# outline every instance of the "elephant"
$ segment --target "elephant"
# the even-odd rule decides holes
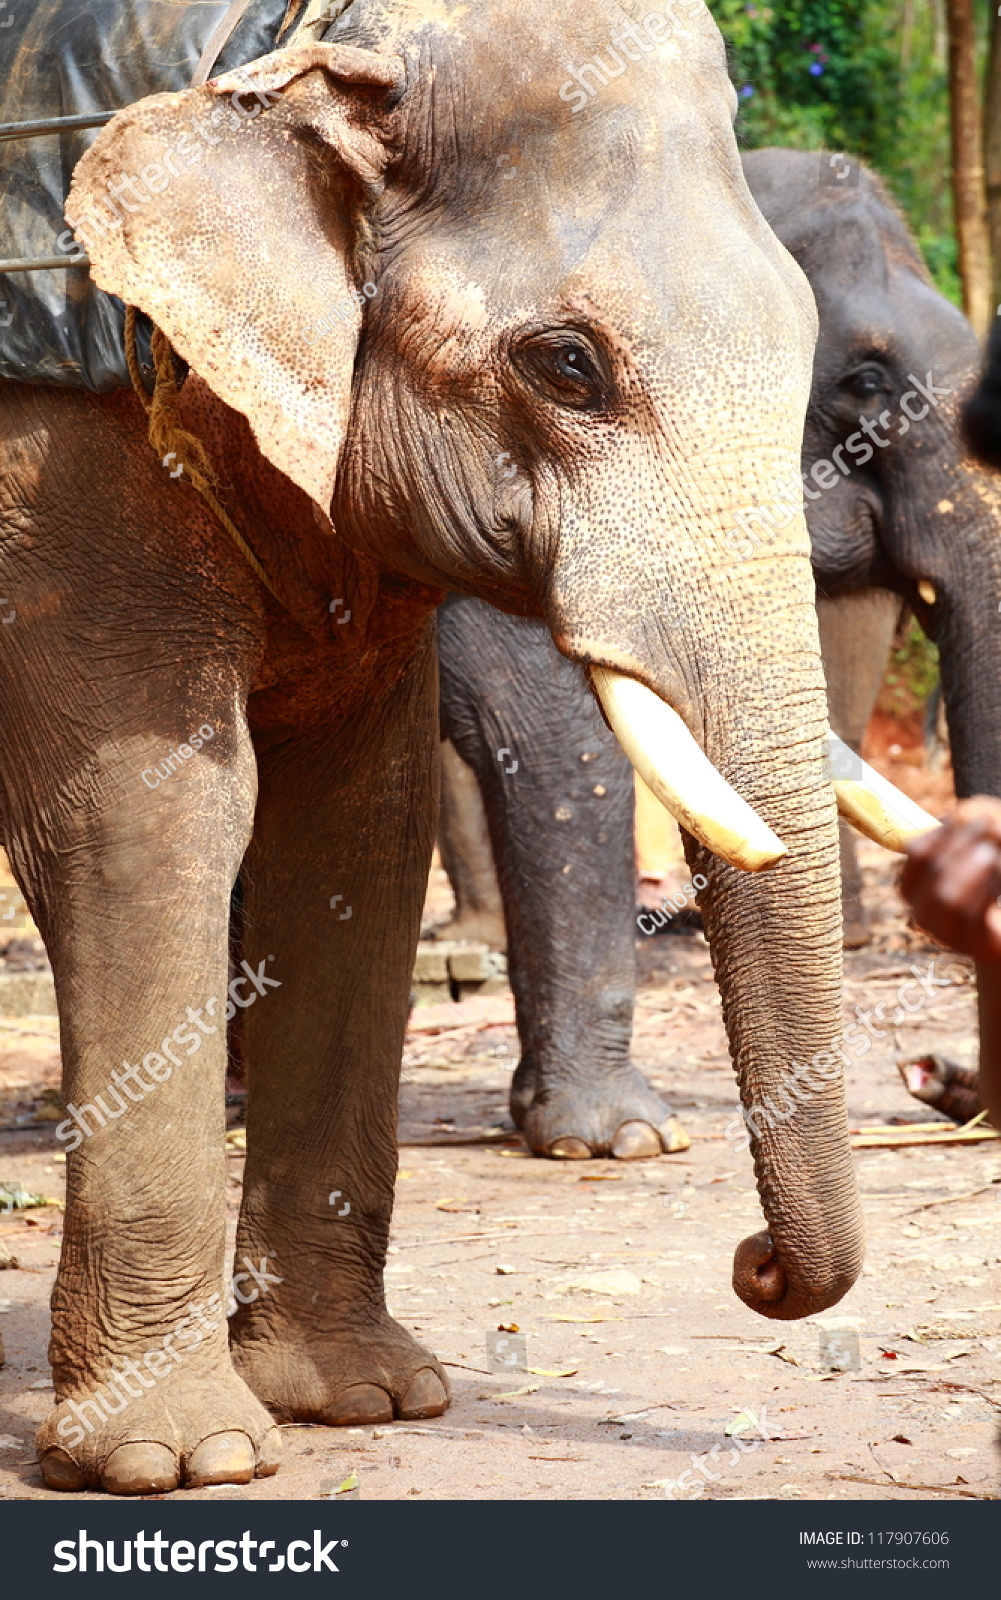
[[[998,632],[991,624],[1001,598],[1001,501],[994,476],[966,458],[958,410],[979,368],[976,339],[962,315],[932,288],[915,244],[877,176],[855,163],[848,169],[857,181],[840,189],[825,182],[826,158],[789,149],[745,153],[744,173],[762,212],[807,274],[818,302],[820,327],[802,461],[831,725],[857,753],[878,692],[902,604],[911,604],[939,645],[958,792],[999,791]],[[443,734],[448,738],[441,850],[461,907],[475,899],[476,923],[461,918],[448,933],[487,931],[503,910],[522,1051],[510,1094],[511,1114],[537,1155],[649,1157],[670,1149],[676,1138],[668,1109],[629,1061],[635,979],[630,769],[624,756],[609,740],[578,667],[559,658],[540,623],[503,617],[474,599],[453,597],[439,626]],[[853,829],[840,821],[845,944],[867,941]],[[776,511],[743,519],[732,544],[746,556],[767,548]],[[517,775],[505,776],[495,753],[506,745],[521,761]],[[640,932],[651,935],[667,921],[663,909],[639,916]],[[456,766],[475,773],[479,793],[459,789]],[[579,765],[585,747],[595,753],[597,786]],[[490,850],[498,863],[499,888],[491,887]]]
[[[382,1276],[392,1213],[397,1092],[410,980],[435,829],[438,720],[434,611],[449,590],[537,621],[588,680],[623,748],[686,828],[742,1099],[749,1112],[765,1226],[735,1250],[734,1291],[765,1318],[796,1319],[837,1304],[862,1268],[863,1230],[844,1107],[837,813],[806,522],[795,506],[754,560],[742,559],[731,535],[799,466],[817,323],[808,281],[755,206],[741,170],[723,40],[701,0],[650,14],[647,1],[355,0],[270,56],[195,88],[142,98],[104,126],[74,172],[66,219],[98,285],[152,320],[156,386],[101,393],[7,382],[0,407],[2,581],[18,622],[2,630],[2,831],[13,869],[51,957],[62,1031],[68,1195],[49,1346],[56,1401],[37,1438],[46,1484],[133,1494],[245,1481],[278,1468],[276,1418],[350,1426],[441,1414],[450,1398],[443,1366],[387,1313]],[[241,1011],[248,1082],[247,1159],[235,1258],[261,1285],[223,1318],[225,1017]],[[241,975],[228,979],[229,895],[242,871]],[[766,1111],[795,1076],[795,1116]]]

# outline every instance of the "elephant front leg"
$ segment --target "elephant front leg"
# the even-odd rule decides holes
[[[439,1415],[449,1402],[447,1379],[436,1359],[391,1318],[385,1306],[382,1276],[390,1226],[397,1161],[396,1133],[398,1084],[410,982],[433,840],[436,805],[436,692],[433,649],[429,638],[399,681],[347,729],[291,743],[260,757],[261,787],[255,841],[245,869],[245,969],[277,984],[264,998],[249,981],[244,992],[248,1081],[248,1159],[236,1254],[238,1269],[267,1268],[272,1282],[260,1288],[248,1277],[233,1324],[234,1364],[260,1399],[280,1418],[346,1425]]]
[[[120,738],[114,770],[101,773],[102,803],[79,800],[63,825],[23,820],[23,796],[13,795],[7,837],[51,955],[62,1024],[66,1117],[56,1131],[67,1152],[67,1205],[61,1260],[52,1302],[51,1362],[58,1404],[37,1435],[43,1476],[49,1488],[143,1494],[243,1481],[277,1469],[279,1440],[270,1418],[231,1366],[226,1333],[224,1092],[228,898],[253,811],[253,753],[224,726],[222,707],[206,716],[216,743],[174,771],[162,760],[170,732]]]

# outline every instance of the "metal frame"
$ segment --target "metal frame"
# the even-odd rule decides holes
[[[42,136],[60,132],[101,127],[110,121],[117,113],[110,112],[90,113],[18,123],[0,124],[0,142]],[[0,259],[0,275],[38,270],[65,270],[71,267],[89,265],[89,259],[84,253],[73,257],[45,257]]]

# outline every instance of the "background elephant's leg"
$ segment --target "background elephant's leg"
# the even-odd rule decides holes
[[[438,841],[442,864],[452,887],[456,902],[454,917],[436,931],[436,938],[487,942],[493,949],[505,951],[507,942],[503,910],[485,811],[476,774],[456,750],[450,739],[440,741],[441,789]]]
[[[635,980],[634,926],[633,783],[632,769],[598,714],[580,669],[558,654],[543,624],[505,616],[479,601],[455,599],[440,610],[439,619],[443,728],[480,780],[498,872],[509,938],[508,958],[521,1044],[521,1060],[512,1085],[512,1112],[535,1153],[571,1157],[610,1152],[625,1157],[657,1154],[677,1133],[666,1107],[629,1060]],[[511,755],[498,763],[497,750],[507,747]]]
[[[397,1095],[409,990],[434,835],[438,743],[433,628],[408,666],[389,660],[380,686],[352,721],[332,733],[327,727],[259,754],[260,789],[255,838],[244,868],[246,961],[255,972],[264,962],[283,987],[247,1009],[248,1153],[236,1265],[268,1256],[279,1282],[240,1308],[233,1319],[234,1360],[254,1391],[278,1416],[345,1425],[436,1415],[448,1404],[444,1371],[386,1311],[382,1281],[397,1165]]]
[[[817,597],[817,607],[832,729],[858,753],[879,692],[901,608],[900,597],[889,590],[873,588],[832,598]],[[871,937],[862,894],[862,878],[854,830],[843,820],[839,822],[845,947],[856,948],[867,944]]]

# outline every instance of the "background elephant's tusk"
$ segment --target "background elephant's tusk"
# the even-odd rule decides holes
[[[765,870],[786,854],[786,847],[754,810],[735,792],[708,759],[681,718],[666,702],[639,681],[608,668],[591,666],[591,682],[620,745],[645,783],[681,826],[730,865],[751,872]]]
[[[828,733],[830,774],[837,799],[839,813],[861,833],[889,850],[903,853],[909,840],[939,826],[938,820],[918,805],[872,768],[834,733]]]

